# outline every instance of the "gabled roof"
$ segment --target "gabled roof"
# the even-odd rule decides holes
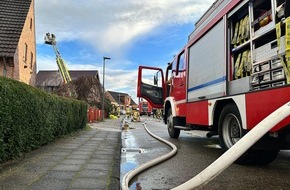
[[[131,105],[137,105],[132,98],[131,99]]]
[[[60,86],[62,83],[62,78],[60,73],[58,72],[60,71],[53,71],[41,70],[43,71],[39,71],[36,76],[36,86]],[[98,70],[71,70],[69,72],[72,80],[75,80],[82,76],[88,76],[95,77],[99,80]]]
[[[107,91],[109,94],[110,92],[110,94],[116,102],[119,102],[119,96],[120,98],[120,104],[124,104],[124,98],[121,98],[125,96],[130,96],[126,93],[118,92],[111,91]],[[131,99],[131,105],[135,105],[136,104],[132,98]]]
[[[26,18],[31,4],[31,0],[1,0],[0,3],[1,10],[0,13],[0,56],[13,57],[16,51],[20,36],[23,29]]]
[[[120,104],[124,104],[124,98],[121,97],[128,96],[130,96],[128,94],[120,92],[107,91],[112,97],[116,102],[119,102],[119,99],[120,101]],[[119,98],[120,96],[120,99]]]

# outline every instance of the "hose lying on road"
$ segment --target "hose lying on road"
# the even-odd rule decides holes
[[[185,190],[198,188],[212,180],[230,165],[246,151],[263,136],[271,129],[277,124],[288,116],[290,115],[290,102],[288,102],[272,113],[263,120],[250,131],[242,138],[215,161],[205,169],[193,178],[181,185],[172,190]]]
[[[168,159],[175,155],[177,151],[177,147],[175,145],[168,141],[163,139],[156,135],[150,132],[146,126],[146,125],[144,122],[143,125],[146,131],[153,137],[162,142],[166,144],[172,148],[172,151],[164,155],[147,162],[132,170],[131,170],[127,173],[125,175],[122,180],[122,190],[127,190],[129,189],[128,185],[130,181],[134,176],[143,171],[151,167]]]

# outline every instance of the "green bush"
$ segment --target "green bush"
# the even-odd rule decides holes
[[[0,162],[19,156],[23,153],[52,141],[56,137],[67,134],[86,127],[87,119],[87,104],[84,102],[72,99],[61,97],[47,93],[41,90],[14,80],[0,77]]]

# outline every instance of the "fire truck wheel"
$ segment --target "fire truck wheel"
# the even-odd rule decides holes
[[[224,107],[224,108],[221,113],[219,121],[219,132],[221,147],[225,150],[229,149],[232,146],[243,136],[242,129],[241,121],[239,112],[237,108],[234,104],[229,104]]]
[[[171,138],[178,138],[180,134],[180,129],[178,129],[174,128],[174,123],[172,113],[171,107],[168,111],[167,118],[167,126],[168,132]]]
[[[224,108],[221,113],[219,121],[218,129],[221,147],[225,151],[229,149],[232,146],[240,139],[245,135],[242,128],[241,118],[238,109],[235,104],[229,104],[224,107]],[[235,161],[235,163],[245,165],[263,165],[268,164],[276,159],[279,150],[254,150],[250,148],[248,151],[247,151]]]

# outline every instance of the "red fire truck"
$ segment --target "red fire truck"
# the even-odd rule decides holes
[[[172,138],[178,138],[181,130],[206,130],[208,138],[214,135],[219,135],[221,149],[227,150],[262,120],[275,110],[290,100],[290,2],[286,0],[217,0],[195,24],[195,30],[188,36],[188,42],[167,66],[165,73],[159,68],[144,66],[139,66],[137,96],[145,99],[154,107],[163,109],[163,118],[167,126],[169,134]],[[235,162],[242,164],[268,164],[276,158],[280,149],[290,149],[290,116],[279,123]]]
[[[140,101],[139,106],[139,110],[140,116],[145,115],[151,116],[152,112],[152,108],[151,104],[146,101]]]

